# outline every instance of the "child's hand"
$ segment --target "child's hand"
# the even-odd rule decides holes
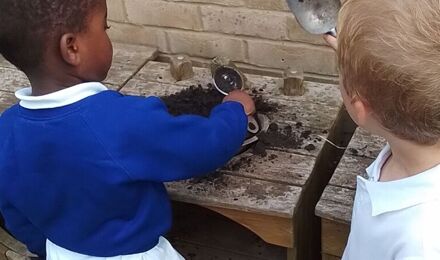
[[[246,115],[250,115],[254,113],[255,113],[255,104],[251,97],[245,92],[240,90],[235,90],[231,92],[223,99],[223,102],[232,101],[238,102],[242,104],[245,110]]]
[[[328,45],[334,49],[336,51],[338,47],[337,40],[336,38],[331,35],[327,34],[324,35],[324,39],[328,44]]]

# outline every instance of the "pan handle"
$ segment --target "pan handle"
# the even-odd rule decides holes
[[[337,32],[336,28],[331,29],[329,32],[325,33],[329,35],[330,35],[336,38],[337,38]]]

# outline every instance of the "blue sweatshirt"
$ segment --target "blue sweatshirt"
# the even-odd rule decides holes
[[[209,173],[225,164],[239,149],[246,135],[247,119],[241,104],[233,102],[224,103],[213,109],[209,118],[190,115],[174,117],[169,114],[165,105],[158,97],[149,98],[125,96],[113,91],[103,91],[62,107],[46,109],[29,109],[16,104],[0,116],[0,209],[9,231],[28,246],[31,252],[44,256],[46,238],[57,245],[78,253],[101,257],[133,254],[147,251],[156,245],[159,237],[167,232],[171,225],[171,211],[169,199],[163,182],[181,180]]]

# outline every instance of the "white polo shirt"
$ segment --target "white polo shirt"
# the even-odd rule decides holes
[[[344,253],[343,260],[408,260],[431,259],[440,260],[440,165],[414,176],[399,180],[388,182],[378,182],[382,167],[392,152],[387,145],[377,158],[367,170],[369,181],[359,176],[357,180],[357,189],[354,203],[350,236]]]

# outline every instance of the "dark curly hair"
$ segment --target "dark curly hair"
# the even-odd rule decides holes
[[[85,30],[87,22],[87,18],[97,5],[104,2],[101,0],[0,0],[0,52],[6,59],[24,72],[29,72],[40,65],[49,43],[59,41],[61,37],[64,33],[71,32],[75,33]]]

